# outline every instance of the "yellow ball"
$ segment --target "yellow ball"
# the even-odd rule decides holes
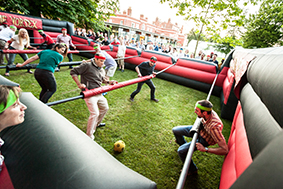
[[[121,140],[120,140],[114,143],[114,151],[121,153],[124,149],[125,147],[125,143]]]

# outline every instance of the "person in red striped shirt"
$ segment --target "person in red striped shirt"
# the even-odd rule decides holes
[[[199,130],[199,134],[198,138],[196,142],[196,149],[202,152],[211,153],[218,155],[226,155],[228,152],[228,146],[224,137],[222,133],[223,124],[216,112],[212,110],[213,104],[209,101],[205,100],[197,101],[195,108],[195,112],[199,118],[202,118],[202,122]],[[190,132],[192,128],[192,124],[188,126],[177,126],[172,129],[174,135],[176,139],[176,143],[180,145],[177,151],[180,158],[184,163],[191,144],[191,142],[187,142],[184,137],[193,137],[194,133]],[[189,169],[188,174],[189,175],[197,174],[198,169],[192,160],[191,161]],[[218,143],[218,147],[212,148],[208,148],[208,146],[214,145]]]

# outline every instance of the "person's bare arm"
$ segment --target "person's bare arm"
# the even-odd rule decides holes
[[[38,57],[40,56],[36,55],[32,57],[31,57],[25,61],[25,62],[21,64],[17,64],[16,67],[21,67],[25,66],[25,65],[30,63],[40,58]]]
[[[87,87],[79,81],[78,76],[72,76],[73,80],[74,80],[78,87],[78,88],[83,89],[84,89]]]
[[[228,145],[227,145],[225,140],[222,140],[218,142],[218,146],[220,147],[216,148],[208,148],[207,152],[205,148],[201,143],[196,143],[196,146],[199,151],[211,153],[218,155],[225,155],[227,154],[229,150],[228,149]]]
[[[136,66],[135,69],[138,74],[138,77],[142,77],[141,72],[140,74],[140,70],[138,66]]]

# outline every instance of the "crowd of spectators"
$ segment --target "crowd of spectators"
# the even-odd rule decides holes
[[[217,58],[218,57],[216,53],[211,52],[210,54],[205,54],[201,49],[195,57],[195,53],[190,53],[188,49],[185,49],[181,47],[174,47],[173,45],[169,44],[165,44],[158,42],[153,42],[149,39],[146,44],[143,39],[141,40],[137,40],[134,38],[129,39],[128,35],[127,35],[122,38],[124,42],[121,42],[121,37],[114,36],[113,34],[108,37],[107,33],[97,32],[96,33],[91,31],[86,32],[85,28],[81,30],[78,28],[76,28],[75,33],[77,35],[90,38],[91,39],[102,46],[111,44],[112,45],[119,45],[122,43],[128,46],[136,48],[142,51],[145,50],[149,50],[161,52],[170,54],[172,56],[176,59],[179,58],[189,58],[198,59],[200,60],[212,62],[218,65],[219,65]]]

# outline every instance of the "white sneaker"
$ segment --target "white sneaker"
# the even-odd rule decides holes
[[[95,136],[94,135],[90,135],[92,136],[88,136],[93,140],[95,139]]]

